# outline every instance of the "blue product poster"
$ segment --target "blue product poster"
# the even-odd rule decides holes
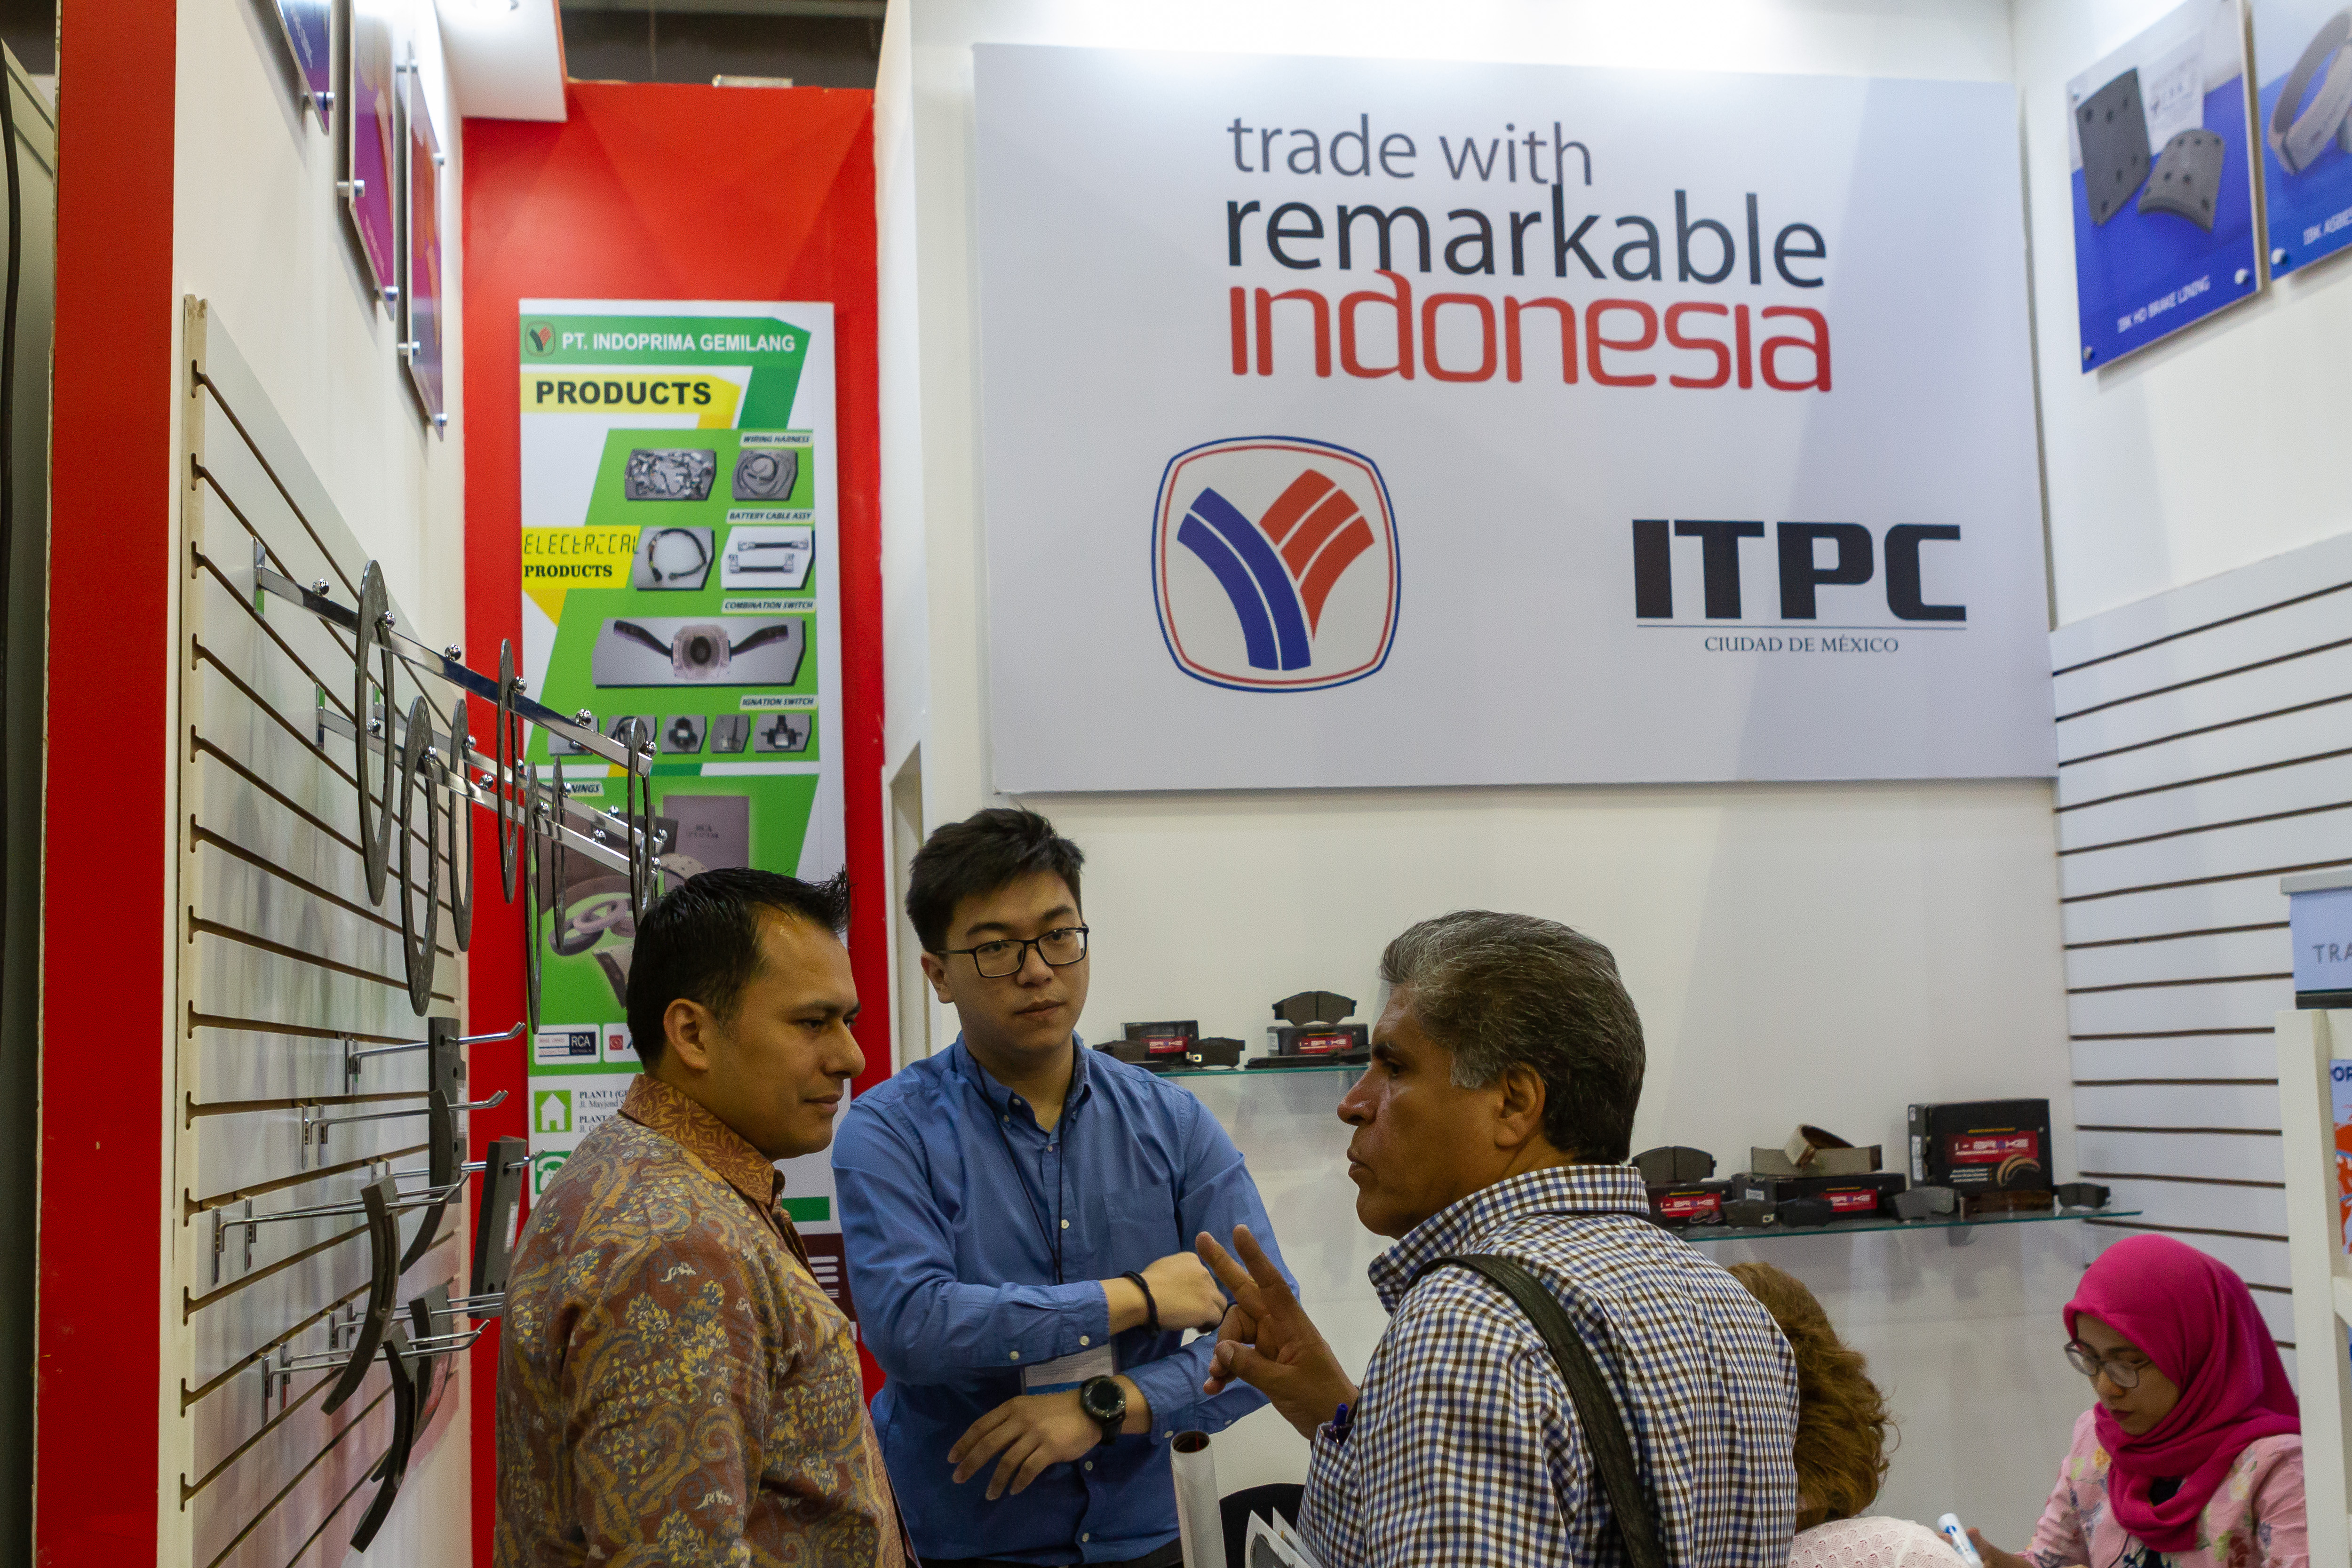
[[[2237,0],[2191,0],[2067,83],[2082,370],[2102,367],[2254,292],[2263,285],[2254,226],[2242,16]]]
[[[2255,79],[2259,85],[2257,116],[2273,275],[2292,271],[2352,243],[2352,10],[2341,0],[2253,0]]]

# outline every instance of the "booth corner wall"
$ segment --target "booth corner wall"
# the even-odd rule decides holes
[[[857,889],[848,944],[863,1011],[856,1031],[868,1065],[859,1090],[891,1071],[887,938],[890,900],[882,835],[882,635],[872,93],[845,89],[765,89],[571,82],[562,122],[466,121],[467,405],[473,411],[467,457],[467,645],[489,650],[520,632],[518,302],[525,298],[830,300],[836,336],[841,643],[848,873]],[[485,907],[472,973],[472,1027],[504,1026],[521,986],[512,909]],[[488,1563],[496,1505],[495,1418],[486,1396],[473,1431],[476,1563]],[[506,1108],[476,1123],[485,1133],[523,1131],[523,1067],[504,1057],[473,1088],[514,1091]],[[474,1350],[476,1388],[495,1387],[496,1331]],[[496,879],[495,844],[486,837],[476,845],[484,886]]]
[[[158,1455],[138,1461],[146,1412],[164,1400],[159,1327],[167,1277],[163,1107],[168,1026],[170,711],[174,498],[174,331],[175,8],[170,0],[66,0],[60,9],[59,67],[78,75],[79,110],[59,151],[72,173],[60,178],[53,430],[55,531],[50,563],[50,625],[112,627],[79,648],[68,679],[51,663],[50,721],[71,726],[79,693],[103,689],[115,745],[49,748],[46,784],[37,1426],[36,1557],[54,1568],[101,1568],[157,1555],[161,1510]]]

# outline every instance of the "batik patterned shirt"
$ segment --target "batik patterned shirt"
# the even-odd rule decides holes
[[[650,1077],[638,1079],[617,1116],[586,1136],[533,1209],[518,1246],[502,1321],[498,1392],[498,1568],[824,1565],[827,1568],[902,1568],[905,1559],[892,1494],[864,1403],[860,1365],[848,1323],[814,1279],[797,1234],[779,1206],[782,1178],[763,1155],[694,1100]]]
[[[1797,1486],[1793,1460],[1798,1394],[1792,1353],[1770,1316],[1736,1279],[1682,1241],[1650,1224],[1642,1177],[1627,1166],[1577,1165],[1530,1172],[1479,1191],[1425,1220],[1370,1266],[1370,1278],[1391,1320],[1369,1363],[1349,1431],[1324,1425],[1313,1441],[1301,1527],[1328,1568],[1459,1563],[1494,1568],[1613,1565],[1625,1561],[1613,1517],[1567,1390],[1542,1337],[1510,1298],[1483,1276],[1451,1266],[1414,1277],[1441,1255],[1504,1253],[1530,1268],[1561,1302],[1612,1386],[1655,1515],[1666,1560],[1680,1568],[1786,1568],[1790,1550]]]
[[[2111,1459],[2096,1437],[2096,1410],[2086,1410],[2077,1420],[2072,1445],[2025,1556],[2046,1568],[2309,1568],[2303,1459],[2300,1435],[2278,1434],[2255,1439],[2241,1452],[2199,1517],[2198,1544],[2189,1551],[2161,1554],[2131,1534],[2116,1520],[2109,1506],[2107,1478]]]

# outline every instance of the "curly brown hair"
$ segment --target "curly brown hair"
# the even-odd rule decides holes
[[[1728,1269],[1769,1312],[1794,1351],[1799,1384],[1799,1417],[1794,1454],[1799,1483],[1798,1530],[1863,1513],[1875,1498],[1889,1467],[1890,1433],[1895,1424],[1883,1394],[1868,1376],[1864,1357],[1841,1340],[1818,1300],[1802,1282],[1772,1264],[1741,1261]]]

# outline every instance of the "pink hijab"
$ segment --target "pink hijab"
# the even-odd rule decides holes
[[[2071,1338],[2079,1314],[2096,1317],[2140,1349],[2180,1391],[2178,1404],[2153,1429],[2138,1436],[2126,1435],[2104,1405],[2095,1414],[2097,1438],[2111,1458],[2108,1500],[2116,1522],[2159,1552],[2187,1552],[2197,1544],[2199,1518],[2241,1452],[2257,1437],[2299,1431],[2299,1408],[2271,1335],[2243,1280],[2224,1264],[2168,1237],[2142,1233],[2116,1244],[2090,1266],[2063,1316]],[[2150,1501],[2150,1484],[2158,1478],[2179,1478],[2179,1489],[2162,1504]]]

